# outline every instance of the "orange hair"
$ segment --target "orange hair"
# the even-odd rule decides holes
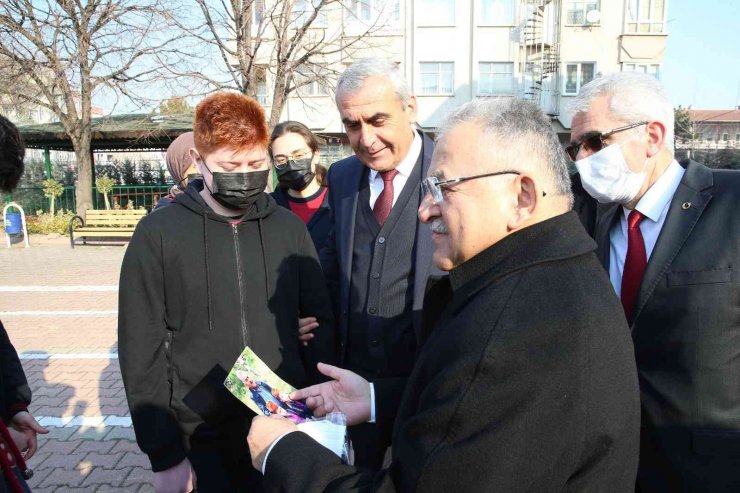
[[[269,140],[268,128],[263,108],[253,99],[240,93],[220,92],[208,96],[196,106],[193,127],[195,146],[198,151],[207,154],[221,148],[226,148],[241,151],[259,146],[267,148]]]

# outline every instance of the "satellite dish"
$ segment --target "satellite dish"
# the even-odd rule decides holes
[[[591,10],[586,13],[586,22],[590,24],[598,24],[600,20],[600,11],[598,10]]]

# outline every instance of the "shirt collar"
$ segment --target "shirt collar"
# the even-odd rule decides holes
[[[646,192],[634,208],[654,222],[658,222],[661,215],[666,206],[671,200],[679,185],[685,171],[674,159],[667,169],[658,179]],[[627,216],[630,212],[623,208],[623,213]]]
[[[395,169],[400,174],[406,177],[410,176],[417,161],[422,148],[422,140],[420,134],[412,128],[412,130],[414,137],[412,143],[406,156]],[[370,170],[370,180],[371,182],[375,180],[378,174],[378,170]]]

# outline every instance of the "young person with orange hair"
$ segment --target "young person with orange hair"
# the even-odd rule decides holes
[[[195,110],[193,160],[203,178],[175,197],[172,204],[142,219],[128,247],[121,270],[119,310],[119,359],[138,445],[150,457],[156,492],[186,492],[196,488],[200,493],[219,492],[261,491],[261,474],[252,469],[245,437],[254,414],[228,392],[222,382],[245,345],[251,347],[281,378],[298,387],[318,378],[315,362],[334,359],[333,321],[325,284],[314,246],[303,222],[264,193],[270,166],[267,159],[268,131],[263,110],[253,99],[237,93],[218,93],[205,98]],[[309,347],[298,343],[298,317],[313,316],[321,322]]]

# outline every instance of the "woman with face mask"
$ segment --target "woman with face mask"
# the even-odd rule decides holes
[[[327,188],[325,183],[326,169],[319,164],[319,140],[304,124],[293,121],[286,121],[275,126],[270,139],[270,155],[276,170],[278,185],[272,195],[277,204],[290,210],[301,218],[307,226],[317,252],[325,245],[330,227],[330,213]]]

